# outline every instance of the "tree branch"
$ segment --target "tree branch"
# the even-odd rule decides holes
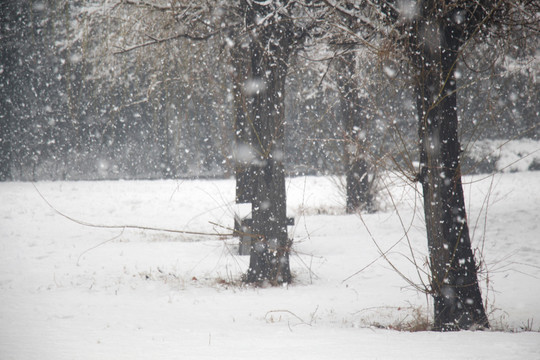
[[[121,3],[130,5],[141,6],[147,7],[155,10],[164,11],[170,11],[173,9],[170,5],[168,6],[161,5],[145,1],[121,0],[123,1]],[[187,6],[186,6],[182,8],[187,8]]]
[[[162,228],[133,225],[123,224],[125,225],[110,225],[96,224],[83,221],[72,217],[61,212],[57,209],[47,200],[34,183],[31,183],[38,194],[51,209],[59,215],[73,222],[83,226],[95,228],[108,229],[118,229],[122,230],[129,229],[162,232],[174,233],[188,235],[210,236],[217,237],[231,237],[235,234],[227,233],[211,233],[192,231],[181,230]]]
[[[358,22],[364,26],[364,27],[368,28],[372,31],[377,31],[376,27],[366,19],[360,16],[352,10],[343,7],[336,3],[329,0],[323,0],[324,3],[335,11],[339,13],[350,21]]]
[[[183,38],[188,39],[194,41],[202,41],[207,40],[218,33],[223,30],[221,29],[202,35],[198,36],[185,33],[178,34],[165,38],[156,38],[152,36],[147,35],[151,40],[147,42],[139,44],[134,45],[126,48],[119,48],[120,50],[114,52],[113,54],[121,54],[125,53],[141,48],[149,46]]]

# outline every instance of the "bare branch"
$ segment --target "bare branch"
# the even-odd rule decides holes
[[[113,54],[117,55],[118,54],[122,54],[141,48],[152,45],[160,44],[166,42],[174,40],[183,39],[187,39],[195,41],[202,41],[207,40],[221,31],[220,29],[219,31],[215,31],[204,35],[196,36],[198,35],[183,34],[179,34],[173,35],[163,39],[155,38],[151,36],[147,35],[151,40],[144,43],[131,46],[114,52]]]
[[[144,230],[148,231],[165,232],[189,235],[214,236],[217,237],[232,237],[234,234],[224,233],[207,233],[203,232],[189,231],[173,229],[150,227],[135,225],[130,225],[126,224],[122,225],[109,225],[97,224],[91,223],[77,219],[63,213],[57,209],[47,200],[34,183],[32,184],[36,191],[39,195],[50,208],[59,215],[73,222],[83,226],[95,228],[110,229],[118,229],[122,230],[129,229]]]
[[[188,39],[194,41],[202,41],[207,40],[222,31],[221,29],[216,31],[202,35],[196,36],[198,35],[193,35],[185,33],[178,34],[165,38],[157,38],[147,35],[151,40],[147,42],[139,44],[134,45],[127,48],[122,48],[119,50],[114,52],[113,54],[121,54],[125,53],[141,48],[166,42],[183,38]]]
[[[166,5],[161,5],[145,1],[121,0],[123,1],[121,3],[130,5],[141,6],[161,11],[170,11],[174,9],[169,5],[165,6]],[[184,7],[187,8],[187,7],[188,6]]]

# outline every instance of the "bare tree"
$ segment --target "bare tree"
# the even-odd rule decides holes
[[[288,237],[287,227],[289,223],[286,212],[285,170],[283,162],[285,154],[284,140],[285,124],[285,87],[290,58],[296,47],[305,37],[306,29],[295,11],[296,1],[242,1],[240,5],[241,13],[244,17],[245,31],[249,35],[248,42],[240,42],[240,50],[236,48],[233,54],[236,84],[243,80],[243,89],[235,94],[237,147],[237,152],[241,159],[237,171],[237,200],[252,203],[252,208],[250,266],[245,280],[250,283],[258,283],[269,282],[273,284],[288,283],[292,280],[289,262],[289,256],[292,242]],[[239,51],[247,55],[247,59],[239,55]]]
[[[294,39],[293,26],[287,3],[283,5],[273,2],[262,4],[256,2],[242,1],[239,8],[245,24],[244,35],[237,33],[233,38],[236,42],[231,52],[234,82],[233,87],[235,112],[237,202],[252,204],[252,217],[248,236],[250,247],[250,264],[246,278],[247,283],[261,283],[267,281],[274,283],[290,282],[289,251],[290,245],[287,233],[286,200],[285,191],[285,174],[283,162],[284,148],[284,111],[285,81],[287,74],[289,57],[292,52]]]
[[[441,0],[407,1],[386,1],[350,3],[345,1],[325,2],[342,12],[356,15],[359,20],[372,19],[373,23],[366,22],[367,27],[379,27],[380,36],[387,42],[402,48],[413,80],[417,111],[420,167],[416,179],[422,185],[424,201],[424,211],[430,260],[430,291],[434,299],[434,329],[441,330],[484,328],[489,326],[478,282],[478,268],[472,248],[461,179],[461,147],[458,135],[458,115],[456,66],[463,52],[475,37],[482,33],[494,33],[493,28],[496,24],[518,23],[522,27],[531,26],[530,16],[523,14],[537,13],[538,6],[529,1],[524,1],[517,5],[509,1],[482,1],[472,0],[450,1]],[[387,26],[376,23],[380,18]]]
[[[288,283],[292,279],[289,263],[289,255],[291,242],[288,238],[287,229],[284,158],[285,82],[287,78],[289,59],[295,47],[306,36],[307,22],[317,22],[311,17],[298,16],[304,7],[295,1],[256,1],[250,0],[228,1],[219,0],[197,3],[189,1],[177,1],[173,3],[127,0],[109,5],[108,11],[114,11],[123,7],[136,8],[148,14],[165,14],[168,20],[161,24],[157,23],[160,17],[154,17],[154,24],[144,13],[141,17],[147,25],[145,30],[134,43],[117,44],[115,53],[119,55],[143,50],[150,46],[173,45],[175,41],[204,42],[211,41],[221,44],[219,52],[211,55],[223,59],[229,54],[232,67],[232,96],[236,149],[237,201],[252,203],[250,267],[245,281],[252,283],[268,282],[272,284]]]
[[[473,3],[453,4],[425,1],[420,4],[418,17],[413,20],[409,31],[411,60],[416,73],[416,91],[420,146],[420,170],[418,179],[423,188],[425,217],[431,268],[431,285],[434,299],[435,319],[435,328],[440,330],[467,329],[474,327],[489,327],[478,283],[476,263],[472,250],[461,178],[460,147],[458,136],[458,125],[455,69],[461,47],[474,33],[481,22],[489,15],[485,8]]]
[[[431,292],[434,299],[435,322],[434,327],[439,330],[466,329],[489,326],[478,283],[477,266],[471,244],[461,178],[461,148],[458,136],[457,81],[455,73],[459,57],[472,38],[486,30],[486,26],[506,17],[511,2],[500,1],[496,2],[471,0],[451,1],[444,0],[355,2],[326,0],[326,5],[348,17],[353,16],[365,27],[377,29],[380,38],[404,49],[405,58],[409,65],[416,98],[420,163],[417,179],[423,187],[424,207],[431,273]],[[367,43],[366,39],[355,34],[354,26],[340,26],[340,30],[354,35],[359,43]]]

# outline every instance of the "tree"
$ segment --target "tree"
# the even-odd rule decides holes
[[[366,131],[365,120],[360,97],[356,80],[356,64],[355,53],[351,50],[342,55],[337,59],[338,69],[337,82],[340,95],[340,111],[342,118],[345,133],[344,154],[344,159],[346,179],[346,209],[347,213],[353,213],[361,209],[372,210],[373,206],[373,201],[368,170],[368,163],[366,159]]]
[[[197,4],[187,1],[178,1],[172,5],[159,2],[131,1],[127,0],[111,6],[110,10],[117,10],[124,5],[140,8],[149,13],[167,14],[171,21],[166,22],[168,33],[145,17],[148,27],[155,33],[142,32],[146,41],[118,46],[123,54],[149,46],[169,44],[177,40],[204,42],[217,39],[226,47],[231,47],[233,74],[233,97],[237,152],[244,161],[237,166],[237,196],[252,203],[252,244],[249,269],[245,281],[253,283],[269,282],[275,284],[291,282],[289,262],[290,243],[287,232],[284,156],[284,116],[285,84],[287,76],[289,59],[294,49],[294,44],[304,39],[306,27],[297,20],[304,18],[294,15],[294,11],[303,7],[293,1],[214,1]]]
[[[426,0],[414,2],[388,0],[373,2],[342,2],[324,1],[330,6],[349,16],[354,15],[364,26],[372,28],[381,17],[387,25],[378,30],[384,39],[403,46],[411,70],[415,93],[418,124],[420,167],[417,178],[423,187],[424,208],[430,263],[430,284],[434,302],[435,329],[442,330],[465,329],[489,326],[478,282],[477,266],[471,244],[461,178],[461,148],[458,136],[457,81],[455,74],[459,56],[470,40],[481,31],[503,2]]]
[[[435,328],[439,330],[467,329],[489,327],[478,282],[477,266],[471,244],[461,177],[461,147],[458,135],[458,116],[456,67],[463,49],[475,35],[488,29],[487,25],[508,19],[508,6],[513,7],[511,2],[471,1],[440,1],[426,0],[417,4],[418,13],[406,27],[408,35],[410,60],[416,75],[416,93],[419,124],[420,167],[418,179],[423,188],[426,225],[431,271],[431,289],[434,298]]]
[[[358,80],[359,74],[358,67],[362,67],[366,64],[357,65],[356,49],[360,46],[357,41],[359,36],[371,37],[365,32],[373,33],[371,28],[365,27],[366,23],[361,22],[355,13],[355,4],[348,2],[340,3],[326,0],[318,4],[312,4],[318,6],[326,6],[328,11],[323,20],[329,34],[336,34],[330,37],[322,35],[319,41],[336,49],[334,55],[331,60],[335,62],[336,73],[336,87],[339,94],[339,114],[343,131],[343,162],[345,170],[346,190],[346,213],[354,213],[361,209],[372,211],[373,207],[372,179],[370,179],[366,137],[368,132],[366,117],[363,107],[359,89],[360,85]],[[336,32],[335,28],[346,31]]]
[[[235,116],[238,163],[236,172],[237,178],[237,201],[242,202],[251,202],[252,206],[250,266],[245,280],[250,283],[269,283],[274,284],[289,283],[292,279],[289,262],[289,256],[292,243],[288,238],[286,208],[285,170],[283,161],[285,156],[285,89],[290,57],[305,36],[307,28],[299,20],[303,18],[294,13],[295,5],[299,5],[292,1],[268,1],[262,2],[245,0],[240,3],[241,14],[244,18],[246,38],[236,37],[239,43],[233,51],[233,58],[235,86]]]
[[[12,111],[11,109],[12,103],[7,95],[9,91],[8,89],[10,80],[0,82],[0,103],[3,110],[0,116],[0,181],[4,181],[11,180],[12,175],[11,170],[12,166],[11,153],[12,144],[11,143],[12,132],[11,127],[11,120],[8,114]],[[0,26],[0,35],[4,44],[0,49],[1,53],[2,63],[0,66],[0,76],[8,77],[12,73],[11,68],[16,67],[16,60],[14,54],[14,32],[16,25],[16,12],[13,4],[2,4],[0,7],[0,19],[2,19]]]
[[[250,265],[246,279],[249,283],[267,281],[277,283],[289,283],[291,279],[289,260],[290,244],[287,232],[285,174],[283,162],[284,152],[284,106],[285,86],[289,57],[293,49],[294,37],[292,20],[287,13],[280,12],[280,6],[287,7],[287,3],[269,2],[262,4],[245,1],[244,5],[247,28],[252,30],[249,52],[250,56],[250,73],[252,77],[247,85],[249,110],[247,116],[252,127],[251,147],[254,154],[253,183],[254,187],[252,209],[254,241],[251,248]]]
[[[414,4],[389,1],[381,2],[381,10],[402,36],[414,75],[417,111],[420,163],[418,178],[423,190],[424,210],[430,262],[430,288],[434,301],[434,328],[441,331],[489,327],[478,282],[477,267],[470,239],[461,176],[461,148],[458,136],[457,90],[456,67],[462,47],[476,34],[491,15],[493,4],[474,1],[451,1],[425,0]]]
[[[533,23],[529,14],[538,13],[538,6],[528,1],[524,2],[468,0],[453,1],[437,0],[426,0],[417,2],[381,1],[379,5],[381,12],[399,38],[398,42],[405,47],[414,79],[418,125],[420,168],[417,178],[423,189],[425,219],[430,258],[431,290],[434,300],[434,328],[440,331],[489,327],[478,282],[477,265],[471,243],[461,177],[461,147],[458,134],[458,107],[457,98],[458,90],[456,70],[460,57],[474,38],[483,32],[497,38],[496,25],[503,24],[502,28],[517,30],[521,33]]]
[[[419,180],[423,188],[425,217],[431,270],[431,289],[434,299],[435,322],[434,327],[439,330],[468,329],[475,327],[489,327],[478,282],[477,267],[470,240],[461,176],[460,143],[458,138],[457,87],[455,71],[461,46],[473,35],[478,26],[488,15],[486,10],[474,2],[462,3],[458,5],[440,1],[425,1],[420,3],[418,16],[412,23],[410,30],[410,50],[413,68],[416,72],[416,91],[419,126],[420,161]]]

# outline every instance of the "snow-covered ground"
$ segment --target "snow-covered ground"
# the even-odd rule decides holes
[[[41,199],[38,190],[60,212],[92,224],[150,226],[211,233],[227,233],[233,222],[234,181],[39,182],[36,190],[31,183],[0,183],[0,359],[401,359],[540,359],[540,171],[465,177],[469,219],[478,257],[482,259],[482,284],[492,327],[500,330],[448,333],[396,331],[420,323],[431,314],[429,299],[411,285],[423,282],[413,262],[424,270],[427,252],[420,199],[415,194],[415,189],[395,178],[385,178],[386,189],[378,197],[383,210],[377,214],[345,215],[344,200],[336,179],[317,177],[288,179],[288,211],[297,221],[289,230],[295,244],[291,260],[296,283],[278,288],[249,288],[237,283],[248,264],[248,257],[235,255],[236,239],[127,229],[85,227],[59,215]],[[379,256],[378,248],[388,252],[388,261]],[[390,261],[408,281],[390,266]]]

